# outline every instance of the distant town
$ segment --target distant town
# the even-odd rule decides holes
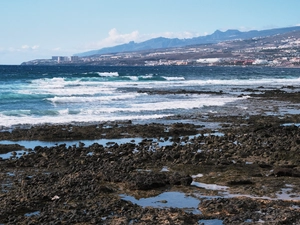
[[[265,37],[259,37],[243,40],[235,40],[225,41],[213,44],[206,44],[182,47],[139,51],[131,52],[100,54],[82,57],[76,56],[54,56],[50,59],[38,59],[22,63],[22,65],[76,65],[131,66],[174,66],[179,65],[208,66],[261,66],[284,67],[300,67],[300,31]]]

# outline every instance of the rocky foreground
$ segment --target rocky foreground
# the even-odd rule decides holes
[[[229,112],[225,115],[216,114],[200,115],[193,115],[194,124],[181,122],[170,124],[153,123],[144,125],[127,122],[99,124],[84,126],[67,125],[53,126],[39,126],[26,129],[15,129],[11,132],[0,132],[0,140],[47,140],[57,141],[78,140],[78,145],[59,144],[47,147],[36,146],[32,150],[16,144],[0,144],[0,154],[12,152],[10,158],[0,160],[0,224],[204,224],[209,222],[213,224],[300,224],[300,129],[298,125],[300,115],[287,113],[283,114],[278,113],[279,107],[292,107],[296,110],[300,93],[287,93],[280,91],[270,91],[260,95],[252,96],[251,105],[261,105],[260,113],[237,113]],[[167,204],[173,199],[152,200],[160,206],[150,205],[140,205],[141,201],[164,193],[184,193],[184,197],[180,204],[173,207]],[[118,144],[115,140],[105,144],[94,143],[88,147],[82,140],[109,139],[125,138],[131,138],[128,142]],[[271,103],[272,114],[265,113],[265,101]],[[218,124],[218,130],[203,126],[204,122]],[[184,202],[193,199],[197,202],[195,207],[185,206]],[[18,155],[17,150],[25,150],[24,155]]]

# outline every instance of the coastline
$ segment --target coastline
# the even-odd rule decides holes
[[[32,223],[45,224],[51,222],[63,223],[102,224],[197,224],[201,221],[215,220],[216,224],[221,222],[225,224],[254,224],[258,222],[296,224],[300,222],[300,190],[299,185],[300,169],[299,165],[300,159],[299,149],[300,93],[277,90],[268,90],[263,93],[252,94],[250,99],[240,99],[243,104],[239,110],[233,111],[230,104],[225,105],[218,113],[187,115],[180,115],[170,118],[164,118],[165,122],[140,124],[130,121],[123,121],[76,126],[72,125],[35,126],[28,129],[14,129],[10,132],[1,132],[0,139],[17,142],[21,140],[29,141],[33,140],[58,142],[51,146],[36,146],[30,149],[21,146],[0,144],[1,154],[12,152],[10,158],[0,160],[0,177],[2,189],[0,201],[0,223],[9,224],[25,224]],[[170,192],[174,195],[184,193],[183,203],[188,196],[197,201],[196,205],[180,205],[174,208],[167,205],[168,197],[157,200],[161,205],[143,205],[139,200],[157,196]],[[84,144],[85,139],[92,141],[97,139],[114,140],[103,144],[96,143],[89,145]],[[78,143],[73,145],[64,144],[71,140]],[[15,150],[23,150],[20,156]],[[124,138],[126,142],[116,142]]]

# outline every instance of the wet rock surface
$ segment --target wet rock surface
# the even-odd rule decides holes
[[[205,115],[193,115],[194,123],[187,123],[180,121],[170,124],[134,124],[130,121],[81,126],[75,125],[44,125],[28,128],[20,128],[0,133],[1,140],[48,140],[57,141],[78,140],[78,144],[70,146],[63,144],[47,147],[37,146],[33,149],[25,149],[29,153],[0,160],[0,179],[1,183],[0,202],[0,224],[198,224],[201,219],[215,219],[222,220],[224,224],[299,224],[300,220],[300,132],[300,115],[287,113],[283,114],[278,113],[280,107],[290,107],[297,108],[299,94],[275,90],[252,95],[248,111],[232,110],[226,114],[220,113]],[[182,208],[142,206],[123,199],[122,195],[129,195],[139,199],[157,195],[168,191],[178,191],[199,200],[198,210],[202,213],[194,213]],[[127,143],[119,144],[113,141],[104,145],[96,143],[87,146],[79,140],[110,139],[124,137],[133,139]],[[0,145],[0,154],[25,148],[17,145]],[[219,123],[218,131],[204,126],[201,122]],[[263,103],[269,101],[269,114]],[[254,111],[249,111],[250,107],[262,105]],[[136,142],[135,137],[141,137],[142,141]],[[160,202],[166,203],[167,199]]]
[[[21,150],[25,149],[25,147],[17,144],[0,144],[0,154],[3,154],[17,150]]]

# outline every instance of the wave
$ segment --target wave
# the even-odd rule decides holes
[[[84,75],[89,75],[87,76],[82,76],[84,77],[76,76],[76,78],[81,78],[81,81],[102,81],[102,82],[111,80],[109,79],[110,77],[112,81],[122,81],[126,80],[139,81],[143,81],[147,80],[151,81],[176,81],[181,80],[179,81],[185,80],[185,78],[181,76],[173,76],[175,77],[156,75],[152,74],[138,75],[122,75],[120,76],[118,72],[92,72],[88,73],[84,73]],[[97,80],[97,76],[99,78],[106,78],[109,80]]]
[[[100,77],[98,76],[103,77],[118,77],[119,75],[119,73],[117,72],[83,72],[85,73],[73,74],[71,75],[74,77],[82,77],[83,74],[84,78],[87,74],[90,77],[96,77],[96,76]]]
[[[124,80],[128,80],[137,81],[139,80],[139,77],[137,76],[125,76],[121,77],[126,79]]]
[[[20,94],[29,95],[34,98],[36,95],[40,97],[46,98],[50,98],[52,96],[48,96],[46,95],[63,96],[76,96],[85,95],[89,96],[99,94],[99,93],[104,94],[112,94],[116,92],[116,88],[114,87],[91,86],[90,86],[78,86],[74,87],[66,87],[59,89],[54,89],[47,87],[46,87],[39,89],[31,89],[19,90],[18,93]]]
[[[46,78],[33,80],[32,79],[31,84],[33,88],[35,87],[40,89],[41,88],[64,88],[66,86],[67,82],[66,83],[65,78],[59,77],[55,77],[53,78]]]
[[[28,92],[29,93],[23,93],[20,91],[15,92],[17,93],[0,93],[0,102],[17,101],[23,101],[37,99],[37,100],[42,98],[51,97],[48,94],[34,95],[33,94]]]
[[[119,75],[119,73],[117,72],[97,72],[98,75],[104,77],[118,77]]]
[[[150,79],[154,77],[154,75],[152,74],[149,74],[145,75],[141,75],[140,77],[144,79]]]
[[[279,86],[286,85],[300,85],[300,78],[285,79],[279,78],[265,78],[261,79],[232,79],[234,80],[226,79],[217,79],[197,80],[189,80],[184,83],[184,85],[188,85],[187,84],[195,86],[200,85],[205,86],[216,85],[237,86],[243,86],[264,85],[268,86],[281,85]]]
[[[168,81],[183,81],[186,79],[183,77],[171,77],[163,76],[161,77]]]
[[[181,99],[170,101],[166,100],[166,101],[155,102],[151,103],[133,104],[130,106],[134,109],[139,109],[139,111],[151,111],[154,109],[158,111],[161,110],[166,110],[185,109],[189,109],[200,108],[206,106],[221,106],[227,104],[225,103],[233,102],[237,100],[237,97],[214,97],[206,95],[202,95],[202,97],[195,97],[191,99],[190,98],[186,99]],[[248,96],[243,96],[245,97],[243,97],[238,99],[248,98]]]
[[[137,113],[144,112],[144,113],[148,112],[150,113],[161,112],[164,110],[170,111],[171,110],[176,110],[181,109],[186,110],[204,107],[205,106],[221,106],[227,103],[235,101],[238,99],[245,99],[249,96],[245,96],[241,98],[233,97],[218,97],[206,95],[201,95],[200,98],[198,94],[194,96],[190,96],[186,99],[179,99],[171,101],[167,99],[162,100],[158,102],[153,102],[147,103],[143,102],[141,103],[131,103],[130,101],[121,105],[120,107],[116,107],[116,105],[102,105],[99,107],[95,105],[90,107],[81,108],[77,113],[87,115],[101,115],[115,113],[119,114],[120,113]],[[68,110],[63,110],[59,113],[65,114],[70,112],[69,108]],[[71,101],[66,99],[65,101]],[[111,102],[111,99],[107,100]],[[64,99],[59,100],[64,101]],[[117,100],[122,100],[121,98]],[[85,99],[81,99],[82,101]],[[77,100],[80,101],[80,99]]]
[[[70,114],[59,116],[47,116],[39,117],[25,116],[20,119],[20,117],[14,116],[7,116],[0,113],[0,127],[8,127],[24,125],[28,125],[51,124],[60,124],[73,123],[77,124],[84,123],[96,123],[110,121],[134,120],[145,120],[156,119],[174,115],[172,114],[161,114],[141,115],[117,115],[111,116],[113,115],[98,115],[96,119],[94,115],[86,116],[88,115],[70,115]]]
[[[132,82],[146,81],[156,83],[154,82],[158,82],[165,86],[165,83],[177,85],[193,84],[196,85],[260,85],[264,85],[283,84],[287,85],[300,84],[300,78],[264,78],[230,79],[223,78],[225,79],[197,79],[187,80],[183,77],[179,76],[161,76],[145,75],[135,76],[131,75],[125,76],[120,76],[116,73],[111,72],[107,73],[105,72],[103,76],[109,79],[103,80],[100,76],[98,79],[93,77],[61,78],[47,78],[35,80],[31,81],[32,85],[38,88],[54,88],[56,89],[68,87],[85,86],[99,86],[108,85],[113,86],[117,83],[128,85],[126,84],[132,84]]]
[[[121,95],[107,96],[72,96],[58,97],[56,96],[52,98],[46,98],[45,100],[49,101],[53,103],[71,103],[90,102],[103,102],[120,100],[131,99],[135,98],[138,96],[143,95],[141,94],[136,93],[132,94],[124,94],[122,93]]]
[[[27,115],[31,115],[31,110],[12,110],[8,111],[4,111],[3,110],[2,115],[7,116],[12,116],[21,117]]]
[[[48,100],[54,103],[84,103],[79,107],[73,107],[63,108],[59,107],[47,110],[35,111],[30,110],[16,111],[12,111],[8,113],[4,113],[0,114],[0,126],[10,126],[20,124],[60,123],[61,123],[107,121],[134,119],[145,119],[164,118],[162,117],[173,115],[179,112],[179,110],[187,110],[204,107],[205,106],[221,106],[227,103],[235,101],[242,98],[234,97],[219,97],[208,95],[190,95],[185,98],[185,95],[179,96],[183,99],[174,99],[170,100],[167,96],[158,99],[150,100],[158,102],[132,101],[128,99],[135,98],[136,94],[124,94],[126,95],[114,96],[106,96],[87,98],[89,97],[56,97]],[[99,101],[101,104],[89,104],[94,101]],[[113,103],[114,98],[117,102]],[[106,104],[102,104],[105,100]]]
[[[48,93],[54,93],[56,88],[57,89],[72,91],[66,88],[84,88],[96,91],[95,87],[116,87],[136,85],[142,85],[150,87],[154,85],[160,85],[163,87],[170,85],[171,86],[183,86],[187,85],[192,86],[204,86],[219,85],[236,86],[236,85],[245,86],[256,85],[261,86],[288,85],[300,84],[300,78],[262,78],[232,79],[225,77],[222,79],[187,79],[181,76],[173,76],[145,75],[134,76],[134,75],[119,76],[118,72],[104,72],[97,77],[72,77],[64,78],[60,77],[54,78],[47,78],[39,79],[31,81],[31,85],[29,85],[29,89],[33,90],[36,89],[41,89],[48,90]]]

